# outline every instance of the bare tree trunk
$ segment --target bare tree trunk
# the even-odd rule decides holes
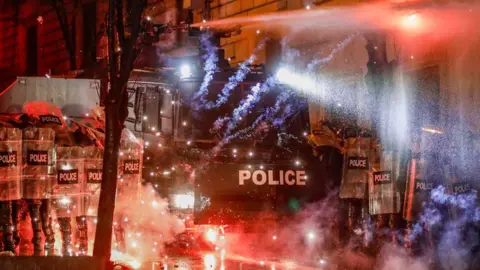
[[[136,58],[139,51],[137,47],[137,39],[139,35],[143,10],[145,6],[145,1],[139,0],[132,2],[132,6],[129,10],[130,31],[130,35],[126,35],[123,15],[124,9],[122,0],[109,0],[108,21],[108,30],[109,90],[106,96],[105,103],[105,116],[106,120],[105,127],[105,146],[103,164],[103,177],[101,186],[98,221],[93,252],[94,256],[107,260],[110,258],[116,193],[117,184],[118,162],[121,134],[124,127],[124,123],[128,115],[128,95],[126,91],[126,86]],[[118,53],[115,47],[117,35],[121,51]]]
[[[106,126],[105,147],[103,167],[103,176],[100,197],[100,202],[98,212],[98,220],[93,251],[93,255],[104,258],[109,259],[111,250],[112,234],[112,228],[114,212],[117,183],[117,174],[118,152],[122,127],[119,123],[119,107],[111,103],[107,103],[105,108],[106,112]]]

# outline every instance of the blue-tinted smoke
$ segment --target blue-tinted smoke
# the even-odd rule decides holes
[[[198,92],[196,92],[194,98],[195,106],[197,109],[203,106],[206,102],[205,98],[208,93],[208,88],[213,78],[214,73],[217,71],[217,64],[218,60],[217,49],[214,45],[211,40],[211,33],[207,32],[200,36],[200,40],[202,48],[206,52],[204,56],[205,64],[204,68],[205,74],[202,83]]]
[[[262,94],[268,92],[271,88],[275,86],[276,80],[272,77],[268,77],[264,83],[258,83],[251,88],[251,92],[247,96],[246,98],[241,101],[239,106],[236,108],[234,110],[231,117],[226,117],[217,119],[214,124],[214,127],[218,128],[226,125],[226,136],[229,136],[236,127],[239,121],[243,119],[258,101],[259,101]]]
[[[477,202],[477,191],[471,191],[467,193],[455,194],[448,193],[445,187],[441,186],[431,191],[430,201],[424,203],[424,210],[418,223],[414,225],[413,229],[409,237],[410,242],[418,240],[420,236],[425,235],[430,239],[430,247],[434,254],[435,268],[446,269],[474,269],[471,267],[476,265],[476,257],[475,252],[480,246],[480,237],[478,231],[478,223],[480,220],[480,209]]]
[[[418,223],[415,224],[410,235],[410,240],[413,240],[424,232],[425,228],[431,228],[443,222],[451,222],[443,211],[441,210],[445,208],[460,213],[460,215],[455,217],[454,222],[468,222],[466,221],[476,222],[480,221],[480,209],[477,205],[477,191],[472,191],[468,193],[456,194],[451,194],[446,192],[446,187],[440,186],[431,191],[431,201],[424,203],[424,209]]]
[[[257,47],[253,53],[248,59],[241,63],[238,69],[234,75],[230,77],[228,83],[224,85],[221,91],[222,92],[218,94],[218,98],[216,102],[209,102],[204,106],[208,109],[217,108],[226,103],[232,92],[241,82],[243,82],[250,71],[250,67],[256,60],[258,51],[264,47],[265,41],[262,41]]]

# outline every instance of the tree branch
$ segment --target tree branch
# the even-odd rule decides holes
[[[70,62],[70,69],[75,69],[75,52],[76,54],[75,48],[75,44],[74,40],[75,36],[70,32],[70,29],[66,9],[63,0],[51,0],[51,4],[54,9],[56,13],[66,46],[67,50],[69,54]]]
[[[124,48],[125,44],[125,32],[124,27],[123,8],[123,0],[115,0],[116,6],[116,17],[117,15],[116,21],[116,25],[118,34],[119,42],[121,48]]]
[[[132,3],[132,7],[130,15],[130,20],[132,24],[130,36],[125,42],[121,59],[121,64],[122,68],[120,72],[120,80],[121,84],[126,86],[126,82],[128,82],[128,79],[133,68],[134,63],[139,51],[136,47],[139,34],[140,33],[142,18],[143,11],[145,7],[145,0],[139,0]],[[124,86],[117,94],[118,99],[122,99],[124,97],[123,93],[125,90]]]

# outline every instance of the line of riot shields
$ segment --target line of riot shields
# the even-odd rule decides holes
[[[23,114],[0,115],[0,224],[3,237],[2,250],[24,255],[87,255],[93,243],[93,238],[98,208],[103,167],[103,138],[102,119],[78,119],[67,122],[57,107],[44,102],[33,102],[25,105]],[[122,137],[118,169],[119,176],[117,198],[124,199],[124,195],[128,190],[128,200],[135,200],[135,190],[139,191],[143,153],[141,144],[127,131]],[[115,237],[120,246],[124,238],[120,221],[115,231]],[[20,243],[25,239],[21,234],[31,235],[31,243]],[[28,224],[28,215],[32,227],[19,229],[20,224]]]
[[[376,255],[381,245],[388,242],[407,248],[411,255],[420,255],[435,249],[435,242],[441,232],[429,227],[428,215],[424,215],[426,206],[431,202],[431,191],[442,187],[446,195],[475,194],[478,189],[474,178],[478,178],[479,167],[471,166],[477,164],[478,156],[472,150],[465,154],[448,146],[456,143],[442,132],[431,132],[421,131],[412,136],[412,143],[400,146],[377,138],[370,132],[357,127],[338,128],[328,127],[326,123],[310,135],[310,142],[316,148],[328,146],[336,149],[343,157],[341,180],[339,184],[340,211],[339,224],[339,239],[342,245],[351,245]],[[437,209],[444,220],[454,220],[462,209],[451,205],[443,209],[441,205]],[[411,237],[415,227],[422,227],[422,233]]]

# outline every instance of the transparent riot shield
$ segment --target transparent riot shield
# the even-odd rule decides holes
[[[414,141],[413,149],[408,162],[404,200],[403,215],[404,219],[408,222],[413,222],[418,220],[419,216],[422,212],[424,203],[429,201],[431,190],[440,185],[445,184],[445,174],[444,167],[441,163],[441,158],[440,154],[442,146],[441,141],[442,137],[437,134],[433,134],[426,132],[419,133]]]
[[[347,130],[345,135],[344,158],[342,181],[340,188],[340,198],[345,199],[367,199],[367,187],[371,156],[371,143],[372,139],[366,135],[362,136],[357,136],[358,133],[354,130]]]
[[[22,198],[22,157],[22,132],[20,129],[5,127],[0,127],[0,201],[7,201],[18,200]]]
[[[82,147],[74,146],[56,146],[56,180],[53,185],[52,192],[53,203],[58,217],[64,217],[79,216],[82,214],[83,194],[85,189],[84,172],[84,166],[83,151]]]
[[[369,212],[371,215],[388,214],[399,213],[401,208],[401,202],[400,193],[397,187],[397,183],[400,173],[400,155],[398,151],[389,151],[378,148],[378,153],[379,157],[378,161],[372,163],[372,169],[369,175]]]
[[[85,160],[84,167],[86,186],[86,190],[84,198],[84,205],[82,211],[84,216],[92,217],[96,217],[98,214],[98,208],[100,192],[103,170],[103,151],[99,148],[94,146],[84,147],[84,152]]]
[[[122,133],[121,146],[119,157],[118,177],[117,194],[116,200],[122,204],[126,203],[130,200],[138,200],[140,191],[139,189],[142,177],[143,151],[142,144],[128,129],[124,129]]]
[[[122,134],[118,165],[118,177],[116,201],[115,218],[117,220],[117,224],[114,228],[116,242],[116,246],[121,250],[125,250],[126,246],[124,233],[125,231],[125,227],[129,225],[128,222],[129,218],[126,214],[125,210],[138,201],[140,196],[140,188],[142,176],[143,152],[141,142],[128,130],[124,128]]]
[[[54,149],[55,133],[53,129],[49,128],[42,128],[28,127],[23,130],[23,198],[28,199],[42,199],[50,197],[50,195],[52,184],[56,177],[54,174]]]

